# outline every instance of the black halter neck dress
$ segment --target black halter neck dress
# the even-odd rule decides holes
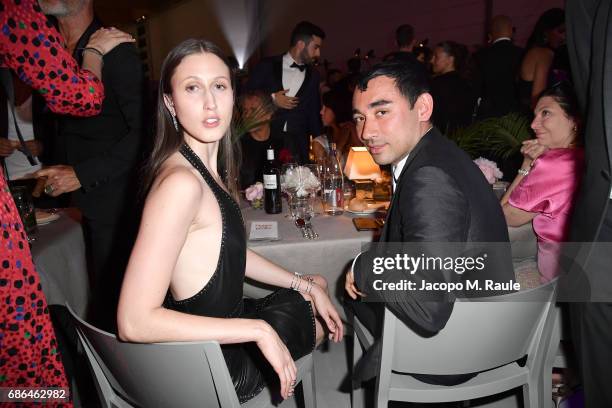
[[[179,148],[181,153],[201,175],[212,191],[221,210],[222,224],[221,245],[216,269],[211,278],[199,292],[189,298],[176,301],[168,291],[164,307],[181,312],[204,316],[224,318],[243,318],[262,319],[272,326],[286,345],[295,361],[313,351],[315,343],[315,322],[310,302],[305,301],[299,293],[286,289],[281,289],[262,299],[243,299],[243,283],[245,275],[246,255],[246,235],[241,212],[235,200],[222,188],[217,184],[200,159],[186,143]],[[267,385],[278,384],[278,379],[272,368],[262,355],[255,343],[221,345],[223,354],[240,401],[244,403],[256,395]]]

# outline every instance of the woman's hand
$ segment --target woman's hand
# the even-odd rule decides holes
[[[325,322],[330,333],[330,340],[337,342],[341,341],[343,337],[343,325],[339,315],[336,309],[333,305],[329,296],[325,290],[317,285],[313,285],[310,294],[313,300],[317,315],[321,317]]]
[[[263,321],[263,329],[262,333],[256,341],[257,345],[266,359],[270,364],[279,377],[280,383],[280,390],[281,396],[285,399],[292,396],[296,384],[297,374],[297,368],[289,351],[274,329],[267,323]]]
[[[523,145],[520,150],[526,160],[528,160],[531,162],[529,164],[533,163],[538,157],[548,150],[548,147],[544,146],[539,143],[537,139],[532,139],[522,142]]]
[[[312,280],[312,282],[321,287],[327,294],[328,292],[328,283],[326,279],[326,278],[321,275],[317,274],[306,274],[301,276],[303,277],[303,278],[308,280]]]
[[[135,39],[131,35],[113,27],[108,28],[102,28],[93,33],[90,38],[86,48],[94,48],[101,52],[104,56],[118,45],[127,42],[135,42]]]

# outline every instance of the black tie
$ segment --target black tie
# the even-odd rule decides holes
[[[302,72],[306,69],[306,65],[304,64],[301,65],[294,62],[289,66],[292,68],[296,68],[300,70],[300,72]]]

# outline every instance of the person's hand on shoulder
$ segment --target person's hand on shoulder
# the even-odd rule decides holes
[[[124,43],[132,43],[136,41],[131,35],[113,27],[108,28],[103,28],[99,29],[91,35],[88,43],[85,48],[93,48],[99,51],[104,56],[118,45]]]

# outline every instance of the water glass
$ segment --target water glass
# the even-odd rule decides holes
[[[11,186],[11,193],[23,224],[25,232],[28,236],[29,241],[35,240],[34,239],[33,235],[38,231],[34,205],[29,189],[25,186]]]

